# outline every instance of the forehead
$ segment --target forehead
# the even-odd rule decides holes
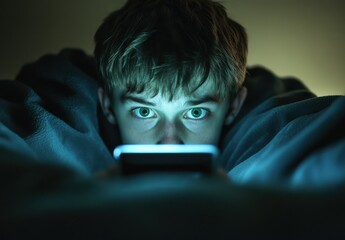
[[[196,89],[190,92],[186,91],[186,89],[181,87],[176,89],[172,94],[174,96],[170,97],[171,92],[163,92],[162,90],[158,90],[153,86],[147,85],[143,90],[138,92],[134,91],[132,92],[124,87],[118,87],[115,91],[115,96],[118,98],[126,98],[126,96],[139,96],[143,98],[149,99],[153,99],[158,97],[167,101],[175,101],[183,99],[195,99],[204,98],[205,96],[212,97],[220,102],[221,98],[220,90],[216,88],[215,82],[208,80]]]

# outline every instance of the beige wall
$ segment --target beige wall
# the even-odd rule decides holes
[[[345,62],[345,1],[341,0],[224,0],[229,9],[228,12],[244,26],[246,27],[249,37],[249,65],[260,64],[266,66],[281,76],[291,75],[300,78],[312,90],[319,95],[340,94],[345,94],[345,79],[343,75],[343,66]]]
[[[345,26],[345,1],[341,0],[223,0],[223,4],[227,7],[229,14],[246,28],[249,36],[249,65],[259,64],[267,67],[280,76],[295,76],[299,78],[318,95],[345,94],[345,83],[341,74],[345,58]],[[103,18],[109,13],[123,4],[125,0],[4,0],[0,0],[1,15],[0,20],[0,78],[13,78],[23,64],[34,60],[46,53],[56,52],[65,47],[79,47],[92,54],[93,44],[93,35]]]

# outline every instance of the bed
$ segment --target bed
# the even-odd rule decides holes
[[[187,175],[165,174],[151,174],[122,178],[110,175],[102,177],[98,174],[112,166],[114,162],[111,152],[121,141],[116,127],[108,123],[101,113],[97,98],[98,79],[93,59],[79,49],[64,49],[60,53],[45,55],[35,62],[25,65],[14,80],[0,80],[0,168],[2,179],[1,239],[15,239],[23,236],[55,239],[66,238],[128,239],[135,238],[193,239],[270,238],[288,239],[295,238],[334,238],[345,237],[345,96],[331,96],[317,97],[296,78],[278,76],[262,66],[249,67],[245,82],[249,95],[239,116],[229,128],[224,129],[219,148],[222,154],[217,163],[226,170],[228,180],[206,177],[197,179]]]

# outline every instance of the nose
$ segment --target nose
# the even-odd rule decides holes
[[[157,144],[184,144],[180,137],[179,131],[175,123],[173,122],[166,122],[163,127],[162,131],[161,132],[162,135],[161,135],[160,139]]]

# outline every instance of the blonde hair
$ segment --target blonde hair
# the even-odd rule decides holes
[[[246,71],[247,45],[247,36],[243,27],[228,17],[224,8],[221,4],[208,0],[129,0],[124,6],[107,17],[97,31],[95,35],[96,48],[94,52],[100,74],[104,82],[104,86],[109,95],[115,87],[123,87],[129,92],[136,92],[149,91],[154,95],[160,92],[168,95],[172,100],[176,91],[181,90],[188,94],[194,91],[208,80],[213,80],[220,98],[228,97],[233,98],[243,83]]]

